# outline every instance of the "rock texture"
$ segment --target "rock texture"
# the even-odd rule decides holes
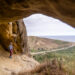
[[[41,13],[46,15],[51,16],[55,18],[57,18],[73,26],[75,26],[75,21],[74,23],[75,19],[75,0],[0,0],[0,23],[4,22],[2,23],[9,21],[7,22],[19,19],[30,15],[34,13]]]
[[[17,21],[17,22],[19,35],[21,43],[19,44],[21,44],[22,52],[26,54],[30,53],[28,52],[28,48],[27,37],[27,35],[26,28],[24,23],[22,19],[20,20]]]
[[[20,55],[22,54],[18,55],[13,55],[13,58],[11,59],[7,57],[9,57],[9,53],[7,52],[5,52],[5,51],[1,46],[0,44],[0,50],[1,48],[0,53],[0,75],[12,75],[13,72],[17,74],[18,72],[23,71],[21,72],[26,71],[33,69],[37,66],[40,65],[39,63],[32,58],[28,57],[25,55]]]
[[[10,36],[9,35],[9,30],[6,28],[5,28],[1,28],[5,30],[1,33],[0,32],[1,37],[0,38],[2,46],[6,48],[6,50],[8,46],[11,39],[13,40],[15,46],[15,50],[16,49],[23,52],[25,49],[27,54],[28,50],[27,43],[27,40],[26,29],[22,20],[18,20],[21,19],[35,13],[39,13],[54,17],[55,18],[59,19],[69,24],[70,24],[70,25],[75,27],[75,21],[74,23],[75,19],[75,0],[0,0],[0,25],[1,27],[3,23],[3,27],[5,25],[6,27],[8,26],[8,22],[12,22],[14,25],[12,26],[15,26],[14,29],[15,30],[18,28],[15,28],[18,27],[19,30],[15,32],[15,31],[13,32],[16,33]],[[16,27],[16,23],[15,21],[17,21],[18,25]],[[9,43],[6,45],[7,41]],[[17,34],[17,36],[14,35]],[[6,36],[8,35],[9,37]],[[4,43],[5,41],[6,43]],[[16,50],[15,51],[16,53]]]
[[[3,24],[0,24],[0,43],[6,51],[7,49],[8,51],[8,47],[11,41],[13,42],[14,49],[14,53],[19,53],[20,52],[25,54],[29,54],[27,40],[27,35],[26,28],[22,19],[20,20],[19,20],[15,22],[11,22]]]

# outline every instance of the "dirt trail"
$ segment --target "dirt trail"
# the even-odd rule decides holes
[[[39,63],[33,59],[28,57],[24,55],[13,55],[13,57],[11,60],[9,57],[9,53],[4,50],[0,47],[0,75],[11,75],[12,71],[13,72],[17,73],[21,71],[26,71],[30,70],[34,68],[38,65],[39,65]]]
[[[31,52],[31,55],[35,55],[44,54],[51,52],[63,50],[65,49],[66,50],[70,48],[75,46],[75,45],[71,45],[71,46],[58,49],[54,49],[49,51],[45,51],[37,52]]]

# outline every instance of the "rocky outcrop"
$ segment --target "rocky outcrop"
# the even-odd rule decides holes
[[[52,61],[49,61],[45,63],[43,63],[38,66],[30,71],[26,72],[27,71],[21,72],[18,74],[13,74],[16,75],[37,75],[35,74],[42,75],[68,75],[70,74],[66,71],[65,70],[61,64],[60,65],[61,61],[57,61],[57,59],[53,59]],[[61,67],[61,68],[60,69],[60,67]]]
[[[28,54],[29,53],[27,41],[27,33],[25,25],[22,19],[20,20],[17,21],[17,22],[19,34],[20,39],[21,43],[19,44],[21,44],[22,52],[26,54]]]
[[[20,20],[19,20],[15,22],[11,22],[3,24],[0,24],[0,40],[1,42],[0,43],[6,51],[7,49],[8,51],[8,47],[11,41],[13,42],[14,49],[14,53],[16,53],[20,52],[25,54],[29,54],[27,40],[27,35],[26,28],[22,19]]]
[[[0,43],[3,47],[3,49],[4,47],[6,51],[8,49],[8,45],[11,39],[10,34],[10,30],[9,32],[10,27],[8,23],[4,24],[0,24]],[[10,38],[10,39],[9,40],[9,38]]]
[[[0,0],[0,23],[4,22],[2,23],[9,21],[7,22],[11,21],[23,18],[24,17],[28,16],[34,13],[41,13],[46,15],[51,16],[55,18],[57,18],[73,26],[75,26],[75,21],[74,23],[75,19],[75,0]]]

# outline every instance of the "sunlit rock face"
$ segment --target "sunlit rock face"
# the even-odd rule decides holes
[[[0,23],[4,22],[2,23],[9,21],[7,22],[12,21],[25,17],[26,17],[32,14],[37,13],[41,13],[46,15],[51,16],[55,18],[59,19],[73,26],[75,26],[75,21],[74,23],[75,19],[75,0],[0,0]]]
[[[25,25],[22,19],[14,22],[4,23],[6,24],[0,24],[0,46],[1,44],[3,48],[7,51],[9,51],[9,48],[8,48],[11,41],[13,43],[14,49],[15,50],[13,50],[15,54],[18,53],[23,53],[28,55],[29,52],[28,51],[27,38],[27,34]],[[0,50],[1,50],[1,49],[0,48]]]
[[[3,48],[7,51],[9,51],[9,48],[8,48],[11,41],[13,43],[14,49],[14,53],[22,52],[21,46],[20,43],[20,37],[18,33],[16,35],[16,32],[18,32],[16,27],[14,27],[18,25],[14,22],[13,23],[11,22],[12,23],[0,24],[0,46],[1,44]],[[14,35],[15,35],[15,36],[14,37]],[[1,49],[0,48],[0,50],[1,50]]]

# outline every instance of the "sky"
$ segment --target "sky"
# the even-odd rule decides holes
[[[74,28],[67,24],[62,22],[63,21],[61,21],[57,19],[55,19],[51,17],[45,15],[39,14],[34,14],[26,18],[24,18],[24,22],[26,26],[27,30],[27,35],[30,36],[75,36],[75,28]]]

